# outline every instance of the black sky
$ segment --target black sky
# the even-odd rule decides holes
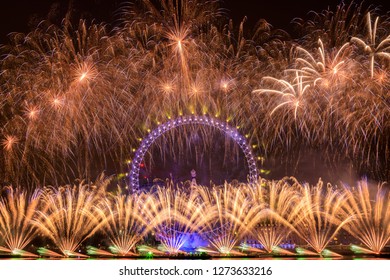
[[[289,1],[257,0],[224,0],[222,7],[226,8],[226,11],[235,22],[239,22],[245,16],[247,16],[249,25],[254,25],[258,19],[264,18],[275,27],[289,30],[289,24],[293,18],[298,17],[305,18],[308,12],[312,10],[316,11],[320,11],[329,7],[333,10],[341,0],[316,1],[300,0]],[[53,17],[62,18],[67,9],[68,0],[16,0],[12,1],[1,1],[0,8],[0,43],[5,43],[7,35],[11,32],[27,32],[33,28],[39,21],[45,18],[50,14]],[[98,22],[104,21],[110,23],[115,20],[115,13],[126,0],[74,0],[74,7],[77,13],[82,17],[90,19],[94,18]],[[365,0],[366,5],[382,6],[381,10],[386,12],[390,10],[390,1],[380,0]],[[348,0],[344,1],[348,3]]]

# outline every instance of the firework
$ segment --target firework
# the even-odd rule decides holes
[[[56,189],[52,188],[46,190],[42,201],[47,208],[47,212],[38,211],[34,223],[42,234],[50,239],[54,243],[64,256],[70,257],[75,256],[82,256],[76,251],[81,243],[96,232],[105,222],[98,219],[98,215],[94,214],[94,207],[97,202],[102,199],[102,190],[92,186],[80,184],[79,186],[67,186]]]
[[[345,194],[333,188],[329,185],[325,186],[321,180],[315,186],[311,186],[307,184],[301,186],[302,198],[299,207],[300,214],[296,216],[292,223],[294,231],[314,249],[319,254],[321,254],[329,242],[333,239],[343,226],[349,222],[351,218],[344,210],[345,198]]]
[[[350,250],[372,254],[380,254],[390,239],[388,191],[381,183],[377,190],[368,188],[367,180],[359,182],[356,188],[338,188],[329,184],[325,185],[321,180],[315,185],[301,184],[294,178],[287,178],[277,181],[260,180],[255,184],[225,184],[221,186],[206,187],[197,185],[183,185],[174,187],[170,182],[165,187],[155,186],[148,191],[127,195],[120,192],[107,194],[105,187],[109,180],[102,177],[94,184],[81,184],[77,186],[47,187],[30,195],[23,191],[7,187],[0,202],[0,220],[1,240],[0,251],[23,257],[34,257],[34,254],[23,250],[36,237],[47,237],[55,247],[38,248],[39,255],[53,258],[62,257],[88,257],[79,248],[91,237],[86,250],[88,255],[107,256],[136,256],[145,252],[147,256],[184,253],[188,248],[183,245],[195,234],[198,239],[193,249],[217,256],[272,253],[278,255],[294,255],[283,246],[283,240],[300,238],[313,249],[308,248],[298,240],[296,251],[300,255],[320,255],[324,257],[341,257],[336,253],[326,248],[342,229],[361,242],[365,247],[352,245]],[[107,237],[108,251],[103,248],[89,245],[95,240],[94,235]],[[156,247],[151,246],[156,240],[162,243]],[[375,192],[373,201],[371,192]]]
[[[370,170],[378,179],[387,179],[389,162],[380,150],[389,151],[388,101],[386,97],[389,87],[388,69],[389,53],[389,19],[355,4],[340,4],[334,12],[329,10],[314,14],[313,19],[299,21],[300,39],[294,42],[286,32],[274,29],[264,20],[260,20],[253,33],[247,32],[245,20],[237,26],[227,20],[217,1],[182,1],[162,0],[155,3],[145,0],[124,7],[118,26],[113,31],[103,24],[87,24],[84,20],[74,23],[67,16],[62,27],[45,22],[28,34],[15,34],[10,37],[10,43],[2,48],[1,73],[1,100],[2,112],[0,116],[2,149],[0,156],[3,167],[2,180],[16,184],[41,185],[43,181],[56,185],[78,178],[94,178],[94,172],[110,168],[121,174],[127,167],[127,162],[143,137],[160,124],[183,115],[209,115],[240,127],[254,144],[262,148],[259,152],[272,156],[283,150],[293,160],[308,147],[314,147],[333,159],[347,158],[364,171]],[[175,156],[190,152],[192,132],[178,138],[180,131],[174,129],[157,143],[160,156],[164,157],[174,149]],[[207,154],[207,148],[197,152],[197,160]],[[227,148],[224,157],[233,156]],[[205,147],[210,137],[203,137]]]
[[[176,190],[169,186],[165,188],[157,187],[156,191],[151,194],[145,203],[145,210],[146,219],[153,229],[156,239],[162,243],[162,250],[171,254],[178,253],[185,242],[188,234],[196,231],[203,219],[202,213],[199,208],[197,202],[197,198],[192,192],[188,193],[181,189]]]
[[[1,237],[0,242],[4,243],[5,247],[0,246],[0,250],[15,255],[28,256],[32,254],[22,250],[33,240],[37,233],[37,230],[31,222],[36,216],[38,211],[44,211],[39,202],[40,202],[41,190],[37,188],[32,194],[20,188],[5,187],[2,191],[6,194],[0,198],[0,231]]]
[[[377,33],[379,29],[378,22],[379,24],[379,15],[372,23],[371,17],[371,13],[367,13],[366,17],[367,17],[368,40],[366,43],[362,38],[354,37],[350,40],[363,47],[364,50],[367,54],[368,52],[370,69],[371,78],[375,77],[374,76],[375,59],[378,58],[390,59],[390,53],[388,50],[390,46],[390,35],[385,36],[384,40],[380,40]]]
[[[348,198],[346,208],[352,217],[349,223],[344,228],[353,236],[362,242],[367,248],[355,249],[362,252],[380,254],[384,247],[390,241],[390,212],[389,193],[387,189],[383,188],[383,185],[379,184],[375,194],[370,194],[370,191],[375,191],[375,187],[370,190],[367,180],[358,181],[356,188],[347,188]]]
[[[253,201],[254,205],[262,205],[261,210],[256,220],[258,222],[253,224],[253,235],[260,243],[268,253],[275,251],[282,241],[287,238],[291,230],[291,224],[295,218],[299,215],[300,209],[297,205],[300,197],[296,186],[291,186],[286,180],[274,181],[269,182],[262,180],[251,190],[251,198]]]
[[[104,224],[102,228],[103,234],[110,239],[110,250],[114,253],[123,256],[129,255],[133,253],[136,244],[148,233],[146,221],[143,213],[144,209],[143,206],[144,200],[143,196],[135,195],[127,196],[119,193],[108,198],[97,206],[97,212]]]
[[[310,86],[303,84],[303,78],[297,71],[293,83],[289,83],[288,81],[283,80],[279,80],[272,77],[264,77],[264,80],[268,80],[277,84],[281,85],[281,90],[263,89],[255,90],[254,93],[273,93],[281,96],[281,103],[274,107],[270,113],[270,115],[274,114],[278,109],[282,109],[283,106],[291,107],[293,111],[294,118],[297,119],[297,114],[298,110],[304,103],[304,96],[306,92]]]
[[[308,51],[301,47],[297,47],[296,51],[302,55],[296,58],[296,63],[301,66],[299,69],[305,81],[314,86],[321,85],[323,88],[328,89],[333,85],[341,86],[345,79],[348,79],[346,68],[348,70],[348,60],[344,58],[351,44],[346,43],[337,50],[326,50],[321,39],[318,39],[318,60]]]
[[[239,253],[233,249],[242,238],[249,235],[249,230],[259,210],[258,206],[251,204],[251,201],[247,194],[247,189],[245,185],[237,187],[226,183],[220,187],[215,187],[210,190],[208,188],[198,187],[197,190],[201,198],[203,214],[203,221],[204,225],[201,229],[202,234],[206,237],[215,249],[221,254],[226,255]]]

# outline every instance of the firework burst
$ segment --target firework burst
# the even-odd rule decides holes
[[[14,255],[24,255],[28,256],[28,253],[22,250],[30,243],[37,233],[36,227],[32,224],[32,220],[35,219],[38,211],[44,211],[40,203],[41,189],[36,189],[32,194],[20,188],[7,187],[3,189],[4,196],[0,198],[0,231],[1,237],[0,242],[4,243],[5,247],[0,246],[0,251],[5,251]]]
[[[319,254],[321,255],[327,245],[332,240],[345,224],[349,222],[351,218],[344,210],[345,198],[345,194],[344,193],[333,188],[329,185],[325,186],[321,180],[314,186],[310,186],[306,184],[301,186],[302,199],[299,206],[300,214],[296,216],[292,223],[294,231],[314,249]]]
[[[242,238],[249,235],[249,231],[259,211],[259,206],[252,204],[250,199],[247,194],[247,187],[243,185],[239,187],[225,183],[222,187],[215,187],[211,189],[203,187],[197,187],[198,194],[201,198],[203,211],[203,227],[200,229],[203,234],[220,254],[227,255],[231,254],[233,255],[239,252],[233,249]]]
[[[171,186],[164,187],[166,188],[157,187],[156,192],[153,191],[145,203],[145,213],[146,219],[152,228],[156,237],[162,244],[162,250],[171,254],[179,253],[186,240],[187,235],[197,231],[203,220],[202,212],[198,206],[197,197],[193,192],[186,192],[180,189],[175,189]]]
[[[260,243],[268,253],[273,252],[288,236],[291,231],[291,224],[300,212],[299,202],[300,194],[295,186],[291,186],[288,182],[284,180],[267,182],[266,180],[261,180],[253,189],[249,189],[254,205],[263,205],[262,209],[259,213],[255,223],[252,223],[253,227],[252,231],[254,236]]]
[[[384,185],[378,185],[375,195],[369,193],[376,190],[373,187],[370,191],[367,180],[358,181],[356,188],[346,188],[348,195],[347,203],[345,207],[352,218],[345,228],[350,234],[362,242],[367,247],[360,249],[360,251],[378,254],[380,254],[384,247],[390,241],[390,204],[389,200],[390,196],[389,191],[382,186]]]
[[[101,200],[104,193],[104,186],[92,186],[81,184],[80,185],[62,187],[58,189],[50,188],[45,191],[43,199],[43,203],[47,209],[47,212],[38,211],[34,223],[42,234],[50,239],[57,246],[64,256],[78,256],[77,250],[81,243],[96,232],[107,221],[98,219],[99,215],[94,214],[94,206]]]
[[[102,231],[110,240],[110,248],[113,253],[123,256],[134,254],[135,245],[148,233],[146,221],[144,217],[144,200],[143,196],[134,194],[130,196],[127,196],[119,192],[118,193],[107,198],[97,206],[97,214],[100,216],[99,220],[101,220],[103,224]]]

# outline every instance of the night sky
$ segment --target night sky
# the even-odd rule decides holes
[[[237,24],[244,16],[248,16],[248,25],[251,26],[255,24],[258,19],[264,18],[275,27],[290,31],[289,24],[293,18],[298,17],[305,18],[310,11],[320,11],[329,7],[333,10],[340,2],[339,0],[317,1],[300,0],[290,1],[250,0],[225,0],[222,6],[226,12]],[[32,29],[42,20],[48,17],[59,20],[63,18],[66,12],[69,0],[41,0],[37,1],[25,0],[17,0],[13,1],[3,1],[0,5],[0,43],[5,43],[7,35],[11,32],[27,32]],[[84,18],[93,19],[98,22],[114,23],[117,18],[118,10],[127,1],[119,0],[74,0],[74,9],[76,14]],[[376,7],[381,7],[382,11],[390,11],[390,1],[380,0],[369,0],[364,2],[367,6],[372,4]]]

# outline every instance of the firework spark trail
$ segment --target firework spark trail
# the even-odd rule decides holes
[[[319,84],[326,89],[331,87],[333,85],[338,85],[343,82],[343,79],[347,78],[348,61],[345,57],[350,47],[348,42],[335,51],[325,49],[324,44],[320,38],[318,41],[318,54],[315,58],[309,51],[301,47],[297,47],[296,49],[300,56],[296,58],[296,63],[303,66],[298,68],[298,71],[302,73],[304,81],[309,83],[315,86]]]
[[[110,240],[110,248],[113,253],[124,256],[132,254],[135,249],[135,245],[148,233],[146,222],[143,212],[144,196],[135,194],[127,196],[119,192],[114,195],[108,197],[96,207],[97,213],[95,213],[101,217],[98,219],[103,221],[102,231]]]
[[[297,119],[297,115],[298,109],[302,106],[304,106],[305,92],[309,89],[310,85],[304,85],[303,80],[304,77],[300,75],[300,73],[296,70],[295,77],[293,83],[287,81],[282,79],[276,79],[272,77],[264,77],[263,79],[274,83],[280,85],[281,90],[269,89],[260,89],[252,91],[255,93],[265,93],[276,94],[281,96],[282,102],[273,108],[269,115],[273,115],[277,110],[286,105],[292,107],[294,114],[294,118]]]
[[[298,207],[299,193],[295,185],[292,186],[284,180],[276,181],[271,181],[261,180],[253,189],[249,189],[251,200],[254,205],[264,205],[259,209],[262,209],[252,225],[252,231],[254,236],[263,246],[266,251],[270,253],[285,239],[286,239],[291,231],[291,223],[296,219],[300,212]]]
[[[312,11],[310,19],[306,20],[299,18],[294,19],[293,21],[302,32],[302,39],[306,45],[311,45],[319,39],[317,38],[322,38],[323,42],[331,47],[339,47],[345,44],[353,36],[355,36],[360,33],[363,28],[365,23],[362,15],[365,15],[373,9],[367,8],[362,2],[358,3],[353,1],[347,4],[343,2],[338,5],[335,10],[326,9],[320,12]]]
[[[370,191],[367,180],[359,181],[356,187],[352,189],[345,186],[348,195],[347,202],[345,207],[347,211],[352,217],[351,221],[344,227],[350,234],[362,242],[367,248],[363,248],[362,251],[369,249],[369,252],[379,254],[390,240],[390,193],[380,183],[377,187],[376,193],[373,195]]]
[[[297,235],[304,240],[320,255],[331,240],[334,238],[344,225],[348,223],[351,218],[344,209],[345,200],[345,194],[335,189],[330,185],[325,186],[321,180],[315,186],[311,186],[307,184],[300,185],[302,198],[299,207],[299,213],[292,222],[292,227]]]
[[[204,187],[197,187],[198,194],[201,198],[203,209],[203,221],[204,225],[201,231],[220,254],[237,254],[233,249],[241,238],[249,235],[249,230],[252,226],[252,224],[259,211],[258,206],[252,205],[247,193],[247,188],[244,184],[238,187],[225,183],[222,187],[214,187],[210,190]]]
[[[163,244],[163,250],[171,254],[178,253],[186,240],[186,235],[191,233],[196,232],[203,220],[202,213],[199,208],[197,202],[197,198],[193,192],[185,192],[185,190],[175,189],[171,186],[163,187],[159,187],[149,195],[145,202],[144,212],[150,227],[152,227],[157,239]]]
[[[7,187],[3,189],[5,196],[0,199],[0,234],[2,238],[0,242],[4,242],[5,247],[0,246],[0,250],[8,252],[15,255],[28,255],[28,253],[23,251],[23,250],[32,240],[36,235],[37,229],[31,222],[36,216],[38,211],[44,211],[40,203],[41,189],[36,189],[32,194],[20,188]]]
[[[378,37],[377,33],[378,29],[379,16],[375,19],[374,24],[371,19],[371,14],[370,12],[366,14],[367,19],[368,39],[367,43],[362,39],[357,37],[353,37],[350,41],[355,42],[363,47],[364,51],[368,53],[369,59],[370,70],[371,78],[375,77],[374,76],[374,72],[375,62],[376,57],[385,59],[390,60],[390,34],[381,41],[379,41],[377,37]]]
[[[50,188],[44,193],[43,202],[47,207],[47,212],[38,211],[34,223],[38,228],[42,234],[49,238],[54,243],[64,256],[75,256],[79,255],[76,251],[82,242],[99,230],[106,221],[101,221],[94,211],[94,206],[102,199],[104,199],[104,186],[95,186],[83,185],[82,183],[78,186],[65,186],[58,189]]]

